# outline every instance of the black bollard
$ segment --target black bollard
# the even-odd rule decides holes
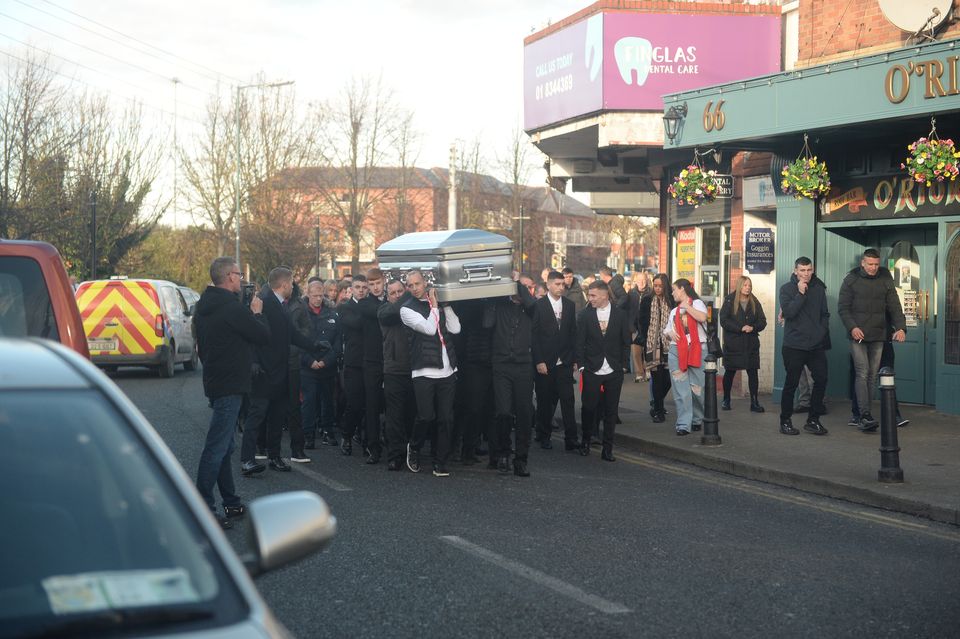
[[[703,360],[703,366],[705,382],[703,392],[704,417],[703,422],[703,433],[700,441],[702,445],[711,446],[722,444],[718,431],[717,403],[716,394],[717,361],[715,355],[707,354]]]
[[[900,467],[896,417],[895,374],[892,367],[883,367],[879,372],[881,415],[880,423],[881,443],[880,451],[881,455],[881,467],[878,473],[878,481],[886,483],[902,483],[904,479],[903,471]]]

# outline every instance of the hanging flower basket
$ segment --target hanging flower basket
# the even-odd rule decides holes
[[[830,178],[825,162],[821,162],[811,151],[808,144],[808,136],[804,133],[804,147],[797,159],[785,167],[781,172],[781,189],[785,195],[792,195],[797,199],[805,198],[814,199],[830,192]]]
[[[716,170],[705,170],[700,163],[699,154],[695,152],[694,162],[681,171],[668,188],[668,193],[681,206],[692,206],[696,208],[702,204],[709,204],[715,200],[718,190],[716,179]]]
[[[905,169],[915,182],[929,186],[934,182],[954,181],[960,173],[958,165],[960,155],[951,139],[940,140],[937,134],[935,126],[935,119],[931,119],[932,129],[928,137],[922,137],[910,144],[907,148],[910,154],[900,168]]]

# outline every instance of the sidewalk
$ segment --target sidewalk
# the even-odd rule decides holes
[[[648,385],[633,383],[633,376],[628,376],[623,387],[620,414],[623,423],[617,428],[618,445],[713,470],[870,506],[909,514],[960,526],[960,417],[941,413],[924,406],[900,405],[902,415],[911,420],[909,425],[898,429],[901,468],[904,472],[904,484],[883,484],[876,479],[880,465],[880,432],[865,434],[848,425],[850,402],[828,397],[829,414],[820,419],[829,432],[827,436],[816,436],[803,432],[801,428],[805,415],[795,415],[794,424],[802,433],[796,437],[779,434],[778,425],[779,404],[774,404],[770,395],[759,398],[767,410],[761,414],[749,412],[749,399],[734,396],[731,411],[720,411],[718,397],[719,427],[722,444],[718,446],[701,446],[700,431],[681,438],[674,434],[672,396],[667,397],[667,422],[655,425],[650,419]]]

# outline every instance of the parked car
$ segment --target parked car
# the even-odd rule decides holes
[[[183,297],[188,309],[192,309],[199,300],[200,298],[200,293],[189,287],[180,285],[178,289]]]
[[[8,479],[0,494],[2,566],[0,570],[0,633],[4,636],[129,636],[282,637],[289,635],[260,597],[250,577],[304,557],[324,547],[335,534],[336,521],[321,498],[312,492],[283,493],[255,500],[248,505],[249,554],[242,563],[190,479],[150,424],[111,380],[75,352],[46,339],[0,339],[0,464]]]
[[[177,285],[165,280],[133,279],[119,276],[104,280],[85,281],[79,285],[76,295],[92,361],[109,370],[121,365],[147,366],[156,369],[161,377],[173,377],[176,364],[183,363],[185,370],[195,370],[200,362],[192,325],[190,311]]]
[[[43,242],[0,240],[0,337],[41,337],[61,342],[85,357],[89,357],[86,337],[71,284],[58,251],[52,245]]]

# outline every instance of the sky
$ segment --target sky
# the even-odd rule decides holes
[[[297,98],[303,105],[333,97],[352,76],[379,75],[395,93],[399,104],[412,111],[422,136],[418,165],[426,167],[447,165],[451,143],[482,138],[489,163],[506,149],[513,131],[522,121],[522,66],[524,37],[587,6],[590,0],[488,0],[475,2],[443,0],[349,0],[341,3],[322,0],[0,0],[0,64],[6,65],[12,55],[22,57],[31,46],[50,53],[53,66],[79,89],[106,93],[121,108],[134,99],[143,103],[144,115],[172,143],[173,120],[181,143],[199,132],[205,104],[218,90],[225,94],[240,82],[248,83],[260,73],[268,81],[293,80]],[[173,174],[173,159],[166,173]]]

